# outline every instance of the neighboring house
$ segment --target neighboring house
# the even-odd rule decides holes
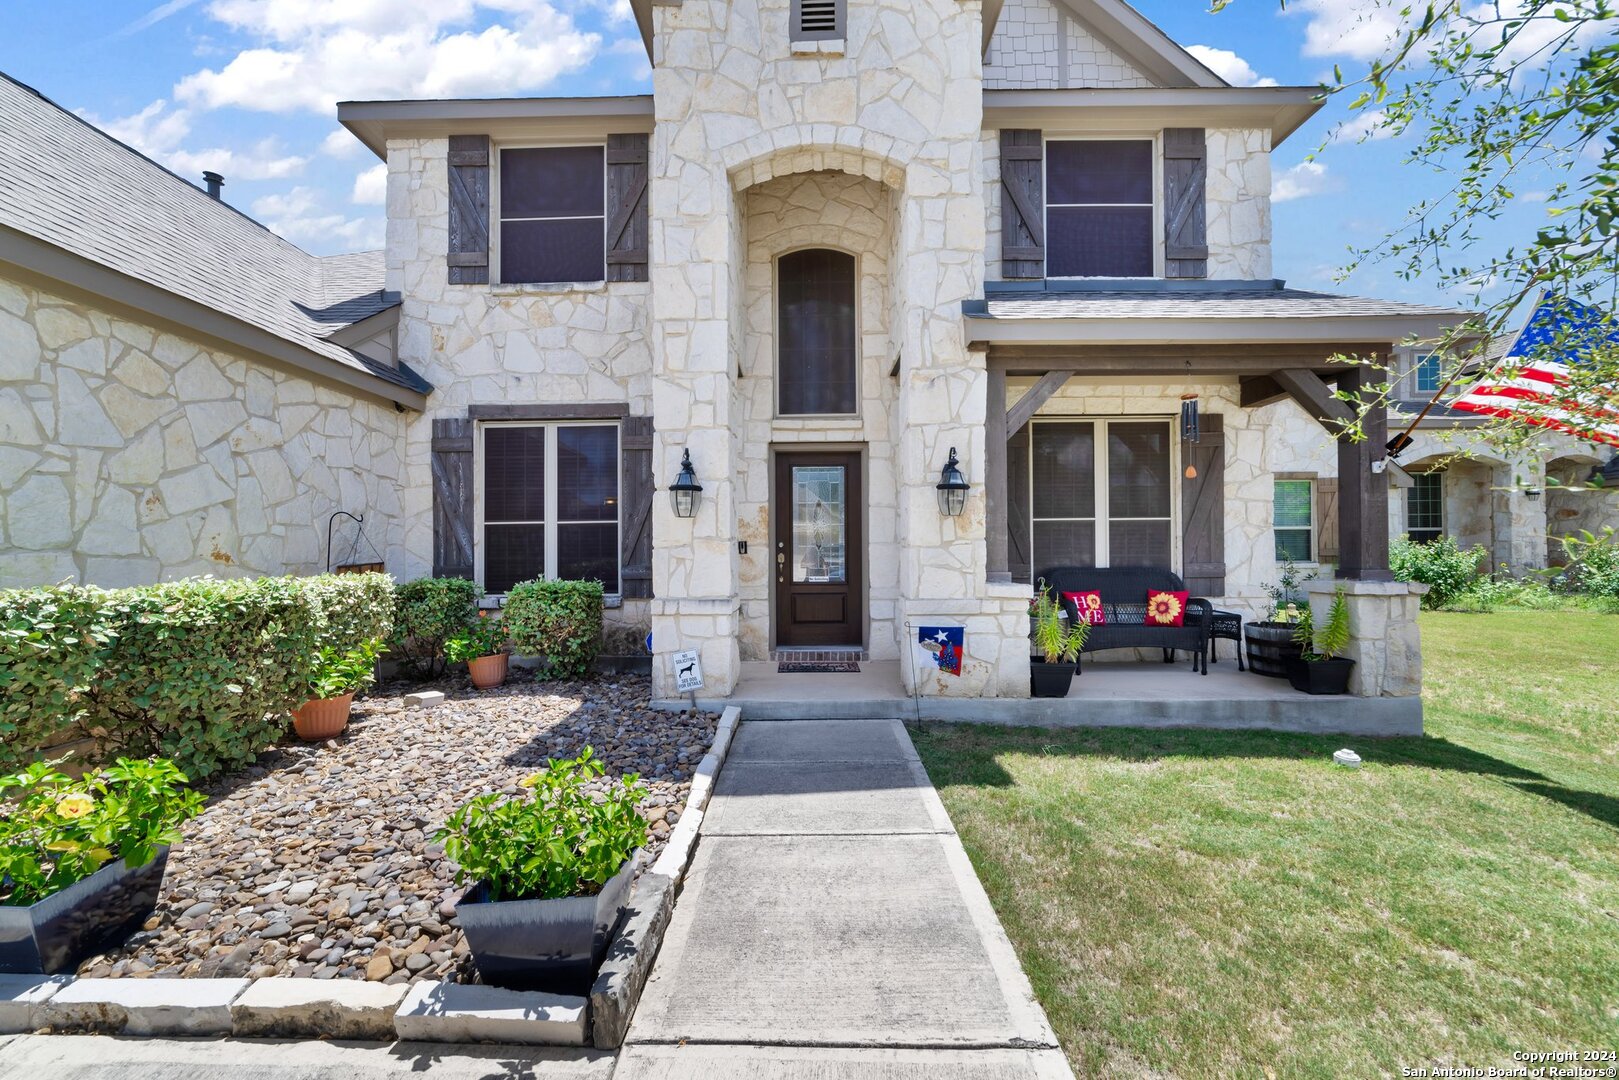
[[[210,515],[231,528],[220,549],[246,568],[308,568],[331,510],[358,512],[395,575],[462,574],[496,593],[535,575],[600,578],[619,621],[652,627],[658,692],[673,690],[672,651],[701,648],[709,693],[727,694],[745,661],[806,648],[850,648],[880,660],[907,657],[919,625],[965,626],[963,673],[922,678],[923,694],[1027,696],[1030,578],[1050,564],[1169,565],[1220,606],[1256,613],[1276,572],[1278,481],[1336,477],[1336,525],[1312,518],[1309,543],[1330,540],[1359,627],[1357,693],[1409,697],[1421,679],[1412,593],[1387,575],[1388,474],[1376,467],[1383,439],[1331,444],[1320,421],[1342,412],[1330,389],[1360,377],[1328,359],[1339,352],[1386,355],[1408,335],[1438,336],[1455,311],[1289,289],[1271,273],[1270,153],[1319,108],[1315,88],[1231,88],[1120,0],[632,0],[653,66],[650,96],[342,103],[339,119],[388,165],[386,279],[357,331],[320,323],[336,301],[324,268],[350,261],[312,259],[49,106],[22,127],[69,125],[99,158],[45,164],[14,229],[26,231],[55,186],[116,208],[133,186],[149,228],[101,217],[115,252],[48,242],[288,344],[256,353],[215,329],[188,331],[219,350],[214,399],[244,402],[261,367],[270,384],[236,426],[288,414],[267,392],[320,379],[319,407],[297,430],[365,427],[369,462],[320,460],[281,427],[238,449],[234,433],[193,450],[217,476],[201,509],[175,511],[162,487],[199,465],[182,452],[119,487],[188,524],[183,558],[141,554],[146,575],[190,572],[209,560]],[[98,290],[0,293],[41,337],[13,409],[26,429],[66,364],[42,308]],[[99,575],[76,534],[18,537],[13,525],[7,558],[46,551],[34,577]],[[250,522],[239,520],[268,457],[332,471],[331,485],[285,490]],[[106,449],[34,428],[4,438],[108,468],[138,438],[113,426]],[[164,436],[191,383],[141,332],[129,348],[156,358],[148,395]],[[3,489],[85,467],[4,457]],[[938,484],[953,450],[970,486],[962,514],[944,514]],[[702,491],[693,517],[678,516],[668,489],[687,453]],[[73,501],[73,520],[130,546],[127,514],[108,524]],[[1176,420],[1185,395],[1197,394],[1202,438],[1183,443]],[[344,336],[396,317],[379,358]],[[96,379],[117,383],[121,360],[102,356]],[[109,315],[91,338],[123,341]],[[102,186],[108,155],[128,174]],[[69,153],[52,134],[47,158]]]

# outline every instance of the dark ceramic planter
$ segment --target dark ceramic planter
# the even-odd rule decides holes
[[[161,847],[152,861],[134,869],[117,859],[90,876],[28,907],[0,906],[0,973],[55,974],[73,971],[85,958],[118,944],[141,927],[156,906],[169,848]]]
[[[1034,698],[1065,698],[1071,687],[1077,665],[1070,663],[1048,663],[1036,658],[1031,658],[1031,693]]]
[[[1349,680],[1355,661],[1348,659],[1338,658],[1327,660],[1294,660],[1289,667],[1288,678],[1294,689],[1314,695],[1342,695],[1347,693]]]
[[[642,854],[639,848],[595,896],[489,902],[485,884],[476,885],[457,904],[456,915],[483,983],[500,987],[579,996],[587,996],[626,906],[632,880]]]
[[[1245,645],[1249,670],[1257,674],[1278,678],[1289,678],[1289,665],[1299,660],[1302,654],[1302,645],[1293,639],[1297,624],[1250,621],[1245,625]]]

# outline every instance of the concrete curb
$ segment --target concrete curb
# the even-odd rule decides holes
[[[627,918],[602,967],[590,994],[592,1042],[597,1049],[612,1050],[620,1047],[671,918],[676,897],[692,857],[704,812],[734,737],[742,712],[737,706],[724,707],[712,746],[694,773],[683,812],[660,857],[635,885]]]
[[[328,1038],[344,1040],[389,1041],[395,1036],[395,1015],[406,995],[407,986],[348,980],[322,980],[282,977],[256,980],[231,1004],[232,1034],[238,1038]]]
[[[42,1025],[57,1031],[83,1031],[92,1033],[155,1036],[231,1035],[232,1031],[231,1005],[249,985],[248,979],[124,979],[80,978],[64,986],[36,1009]]]
[[[584,1046],[589,1044],[588,1002],[585,998],[508,990],[484,985],[422,982],[412,985],[394,1016],[394,1029],[400,1041],[489,1042],[534,1045]]]
[[[12,1035],[30,1032],[44,1025],[39,1008],[71,981],[71,977],[59,976],[0,974],[0,1035]]]

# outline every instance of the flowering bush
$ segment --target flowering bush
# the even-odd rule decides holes
[[[187,786],[187,778],[170,760],[121,758],[102,772],[75,780],[55,770],[54,763],[39,762],[18,773],[0,777],[0,905],[28,906],[84,879],[117,857],[133,867],[151,862],[158,847],[178,840],[180,825],[201,811],[204,798]]]
[[[436,836],[449,858],[458,865],[457,884],[486,884],[488,900],[543,899],[596,894],[620,869],[627,858],[647,841],[647,823],[636,810],[636,801],[646,793],[637,774],[627,774],[622,782],[610,786],[599,802],[586,787],[604,773],[588,746],[577,759],[548,761],[547,768],[522,782],[529,796],[506,799],[493,791],[473,798],[453,814]]]

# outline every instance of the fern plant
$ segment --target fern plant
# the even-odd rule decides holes
[[[1065,626],[1058,603],[1043,579],[1038,584],[1032,611],[1034,622],[1033,643],[1046,663],[1075,663],[1088,635],[1089,624],[1081,620],[1071,626]]]
[[[1340,585],[1336,590],[1324,624],[1319,627],[1314,626],[1312,619],[1307,617],[1300,621],[1294,633],[1294,640],[1303,646],[1302,659],[1308,661],[1337,659],[1346,651],[1350,643],[1349,612],[1344,588]]]

